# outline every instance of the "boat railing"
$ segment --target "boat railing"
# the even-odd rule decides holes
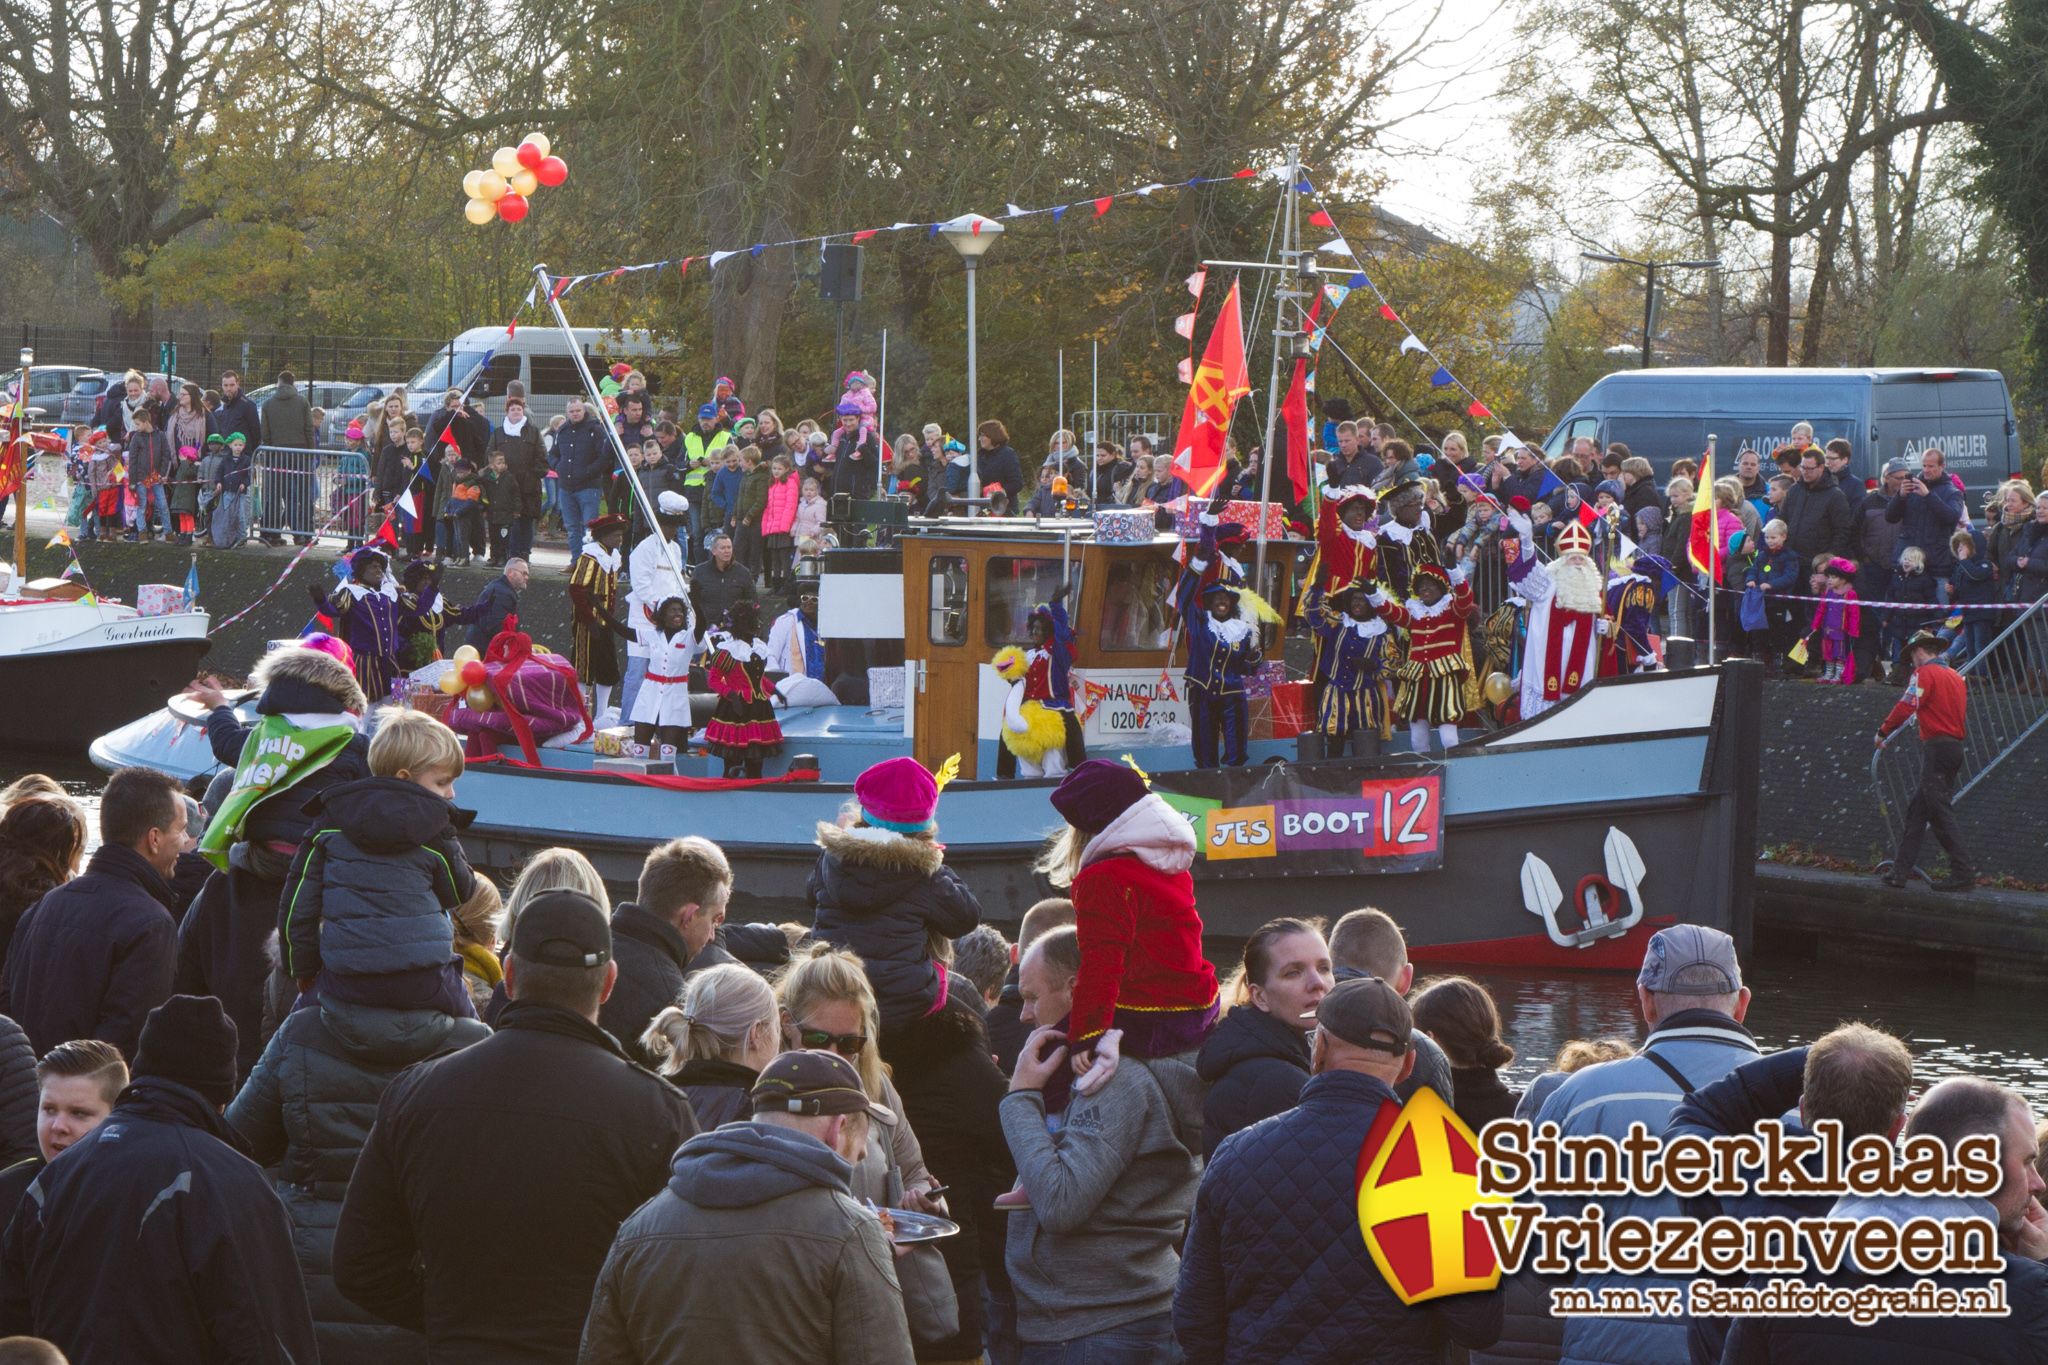
[[[1956,669],[1968,682],[1968,711],[1963,761],[1952,798],[1959,804],[2048,720],[2048,596],[2023,611],[1984,648]],[[1907,727],[1901,727],[1879,746],[1871,761],[1872,779],[1882,818],[1894,845],[1902,829],[1907,808],[1922,779],[1922,746],[1901,742]]]

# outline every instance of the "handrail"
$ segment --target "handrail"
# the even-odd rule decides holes
[[[2048,596],[2038,599],[1957,670],[1965,678],[1985,685],[1971,688],[1963,761],[1953,799],[1959,803],[1995,768],[2048,721],[2048,686],[2034,692],[2035,683],[2048,683]],[[1871,774],[1881,816],[1895,842],[1902,827],[1905,809],[1920,781],[1920,747],[1895,743],[1907,728],[1903,726],[1879,745],[1871,760]]]

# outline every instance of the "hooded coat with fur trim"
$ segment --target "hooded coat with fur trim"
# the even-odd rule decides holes
[[[931,937],[957,938],[980,924],[980,906],[964,881],[943,863],[943,851],[935,841],[866,826],[844,827],[820,821],[816,840],[822,851],[807,884],[807,898],[814,912],[814,936],[860,955],[876,995],[884,1034],[931,1013],[946,997],[944,968],[932,956]]]
[[[357,721],[368,712],[368,700],[348,667],[320,649],[289,647],[272,651],[261,660],[251,675],[251,683],[262,690],[255,708],[260,715],[313,718],[315,724],[334,724],[344,716]],[[246,842],[297,845],[312,820],[305,809],[308,799],[338,784],[368,778],[368,737],[360,733],[328,763],[289,788],[256,805],[242,827]],[[236,765],[253,726],[243,723],[230,706],[214,707],[205,724],[207,739],[217,761],[232,768]]]

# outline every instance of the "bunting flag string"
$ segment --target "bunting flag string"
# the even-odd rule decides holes
[[[1477,421],[1496,421],[1495,413],[1480,397],[1453,373],[1444,359],[1408,327],[1383,291],[1361,268],[1364,263],[1339,230],[1338,235],[1318,249],[1318,253],[1340,256],[1350,261],[1355,271],[1340,285],[1325,285],[1325,293],[1339,289],[1345,294],[1360,289],[1368,291],[1379,303],[1378,313],[1382,318],[1403,328],[1404,336],[1399,345],[1400,354],[1421,354],[1436,364],[1428,380],[1432,388],[1455,388],[1465,397],[1465,415]],[[1336,223],[1326,208],[1319,206],[1307,221],[1314,226],[1334,228]],[[1508,450],[1515,439],[1510,431],[1503,440],[1502,451]],[[1304,180],[1302,192],[1313,195],[1313,190]]]
[[[552,297],[559,299],[581,284],[595,280],[616,280],[626,276],[675,268],[685,277],[691,264],[704,261],[713,270],[730,258],[744,254],[757,259],[768,250],[817,246],[836,241],[867,242],[880,234],[925,229],[928,237],[937,235],[955,215],[936,221],[900,221],[881,226],[844,230],[786,240],[751,244],[742,248],[713,250],[658,261],[617,266],[593,272],[553,277]],[[1058,223],[1069,209],[1086,206],[1090,211],[1090,221],[1101,219],[1119,199],[1149,198],[1163,190],[1196,188],[1237,183],[1256,178],[1263,173],[1259,167],[1246,167],[1225,176],[1194,177],[1172,184],[1150,182],[1131,188],[1041,207],[1025,207],[1006,202],[1001,218],[1006,221],[1045,215]]]

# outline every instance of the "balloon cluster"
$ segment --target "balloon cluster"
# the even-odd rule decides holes
[[[462,182],[467,197],[464,213],[470,223],[481,226],[495,219],[517,224],[529,214],[531,197],[540,186],[554,187],[563,184],[569,171],[564,160],[551,154],[551,143],[545,134],[533,131],[517,147],[503,146],[494,152],[490,169],[468,171]]]
[[[438,685],[441,691],[450,696],[461,696],[472,711],[490,711],[499,709],[499,703],[490,683],[490,673],[474,646],[464,644],[452,657],[453,667],[443,674]]]

